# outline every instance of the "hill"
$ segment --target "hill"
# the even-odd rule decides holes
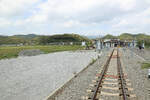
[[[103,39],[116,39],[117,37],[109,34],[105,36],[104,35]]]
[[[21,38],[26,39],[32,39],[36,37],[38,37],[38,35],[34,34],[29,34],[25,35],[14,35],[13,37]]]
[[[6,36],[1,36],[0,34],[0,45],[5,44],[21,44],[19,43],[26,44],[45,44],[57,42],[80,42],[82,41],[91,42],[91,39],[88,38],[84,36],[81,36],[77,34],[64,34],[50,35],[52,36],[48,35],[47,36],[43,35],[44,36],[33,34],[30,34],[26,35],[22,35]],[[146,45],[150,45],[150,35],[142,34],[141,33],[137,34],[125,33],[123,33],[119,36],[114,36],[109,34],[103,37],[103,39],[113,39],[130,40],[136,40],[140,43],[144,41]]]
[[[0,36],[0,45],[5,44],[17,44],[24,43],[26,40],[16,37],[10,36]]]
[[[134,39],[134,35],[133,35],[129,33],[124,33],[119,36],[118,37],[119,39],[124,40],[133,40]]]
[[[56,35],[48,36],[43,36],[39,37],[40,42],[39,40],[39,42],[43,44],[57,42],[83,42],[81,41],[91,42],[91,40],[83,36],[81,36],[77,34],[60,34]]]
[[[142,34],[141,33],[137,34],[124,33],[119,36],[118,37],[119,39],[124,40],[131,40],[144,41],[150,41],[150,35]]]
[[[79,34],[61,34],[53,35],[49,36],[51,35],[44,36],[46,35],[41,36],[43,35],[29,34],[27,35],[21,35],[5,36],[0,36],[0,45],[5,44],[21,44],[19,43],[25,44],[29,44],[27,45],[34,44],[45,44],[57,42],[79,42],[83,41],[90,42],[92,41],[86,37],[78,35]]]

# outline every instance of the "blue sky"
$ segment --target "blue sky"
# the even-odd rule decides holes
[[[150,34],[150,27],[149,29],[150,23],[150,0],[0,0],[0,35],[28,34],[33,33],[47,35],[55,34],[60,33],[77,33],[83,35],[104,35],[109,33],[110,34],[117,35],[121,33],[127,32],[136,34],[137,33],[143,33]]]

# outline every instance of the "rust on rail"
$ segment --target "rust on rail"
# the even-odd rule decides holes
[[[123,98],[123,100],[128,100],[128,95],[126,87],[125,82],[123,71],[121,64],[119,53],[119,51],[117,48],[117,66],[119,79],[121,85],[120,90],[121,88],[121,95]]]
[[[106,73],[111,59],[114,51],[114,48],[111,54],[103,68],[102,73],[101,71],[101,75],[98,81],[98,83],[95,90],[92,92],[94,92],[91,98],[92,100],[96,100],[97,94],[99,90],[100,85],[101,87],[102,81]]]

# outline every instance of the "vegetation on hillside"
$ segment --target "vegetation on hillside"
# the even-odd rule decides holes
[[[39,39],[39,43],[44,44],[56,42],[82,42],[83,41],[90,42],[91,40],[85,37],[75,34],[62,34],[64,35],[58,34],[60,35],[45,36],[41,36]]]
[[[81,45],[58,45],[48,46],[47,44],[51,43],[60,42],[83,42],[81,41],[91,42],[91,40],[85,37],[75,34],[65,34],[59,35],[45,36],[33,35],[35,34],[31,34],[27,35],[22,35],[6,36],[0,36],[0,45],[4,45],[4,46],[0,46],[0,59],[8,58],[17,57],[19,52],[23,50],[38,49],[39,49],[45,53],[48,53],[62,51],[66,51],[73,50],[81,49],[85,48],[80,46]],[[17,45],[19,44],[24,45],[29,45],[27,46],[12,46],[14,45],[18,44]],[[42,46],[38,44],[42,44],[44,46]],[[6,46],[7,45],[12,45],[10,46]],[[30,46],[33,45],[35,46]]]
[[[124,33],[119,36],[118,37],[119,39],[124,40],[131,40],[135,39],[134,36],[134,35],[128,33]]]
[[[6,47],[2,46],[0,48],[0,59],[6,58],[17,57],[19,52],[23,50],[30,49],[39,49],[44,52],[47,53],[59,51],[74,50],[79,49],[84,47],[76,46],[77,45],[71,46],[59,46],[61,45],[55,46],[47,46],[46,44],[57,42],[61,43],[62,42],[80,42],[85,41],[89,43],[91,43],[91,40],[83,36],[82,36],[75,34],[61,34],[49,36],[41,36],[33,34],[28,34],[30,35],[23,35],[5,36],[0,36],[0,45],[7,44],[18,44],[29,45],[33,44],[36,46],[15,46],[11,47],[5,46]],[[143,43],[144,42],[147,47],[150,47],[150,35],[142,34],[133,34],[135,35],[128,33],[124,33],[119,36],[114,36],[109,34],[103,37],[103,39],[116,39],[118,38],[122,40],[137,40],[139,45]],[[46,45],[44,46],[39,46],[39,44]]]
[[[117,37],[109,34],[105,36],[104,35],[103,39],[116,39]]]
[[[91,40],[83,36],[81,36],[77,34],[66,34],[50,35],[52,36],[48,35],[46,36],[31,34],[27,34],[29,35],[22,35],[6,36],[0,36],[0,45],[7,44],[5,45],[10,44],[15,44],[32,45],[37,45],[41,44],[39,45],[44,45],[52,43],[56,43],[59,42],[57,43],[66,42],[78,42],[85,41],[90,43],[91,41]],[[142,34],[136,34],[124,33],[119,36],[114,36],[109,34],[103,37],[103,39],[113,39],[130,40],[137,40],[139,45],[141,45],[143,41],[144,42],[146,46],[150,46],[150,35]]]
[[[38,37],[38,35],[33,34],[29,34],[27,35],[14,35],[14,37],[25,39],[32,39],[36,37]]]
[[[26,41],[27,40],[23,39],[13,36],[0,36],[0,45],[5,44],[14,44],[25,43]]]
[[[124,33],[119,36],[118,37],[119,39],[124,40],[137,40],[138,44],[139,45],[141,45],[144,41],[145,45],[145,46],[149,47],[150,45],[150,35],[143,34],[139,33],[141,34],[132,34],[128,33]]]
[[[149,40],[150,39],[150,35],[143,34],[139,33],[141,34],[132,34],[128,33],[124,33],[119,36],[118,37],[119,39],[124,40],[124,39],[129,40]]]
[[[5,44],[20,44],[20,43],[24,45],[26,44],[28,45],[33,44],[37,45],[38,44],[47,44],[57,42],[83,42],[81,41],[91,42],[91,40],[83,36],[82,36],[75,34],[62,34],[47,36],[43,36],[32,34],[28,34],[30,35],[22,35],[6,36],[0,36],[0,45]]]

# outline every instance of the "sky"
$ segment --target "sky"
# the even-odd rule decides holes
[[[81,35],[105,35],[107,34],[118,35],[122,33],[134,33],[132,34],[141,33],[145,33],[150,35],[150,0],[0,0],[0,35],[4,35],[25,34],[29,34],[33,33],[43,35],[48,35],[64,33],[77,33]]]

